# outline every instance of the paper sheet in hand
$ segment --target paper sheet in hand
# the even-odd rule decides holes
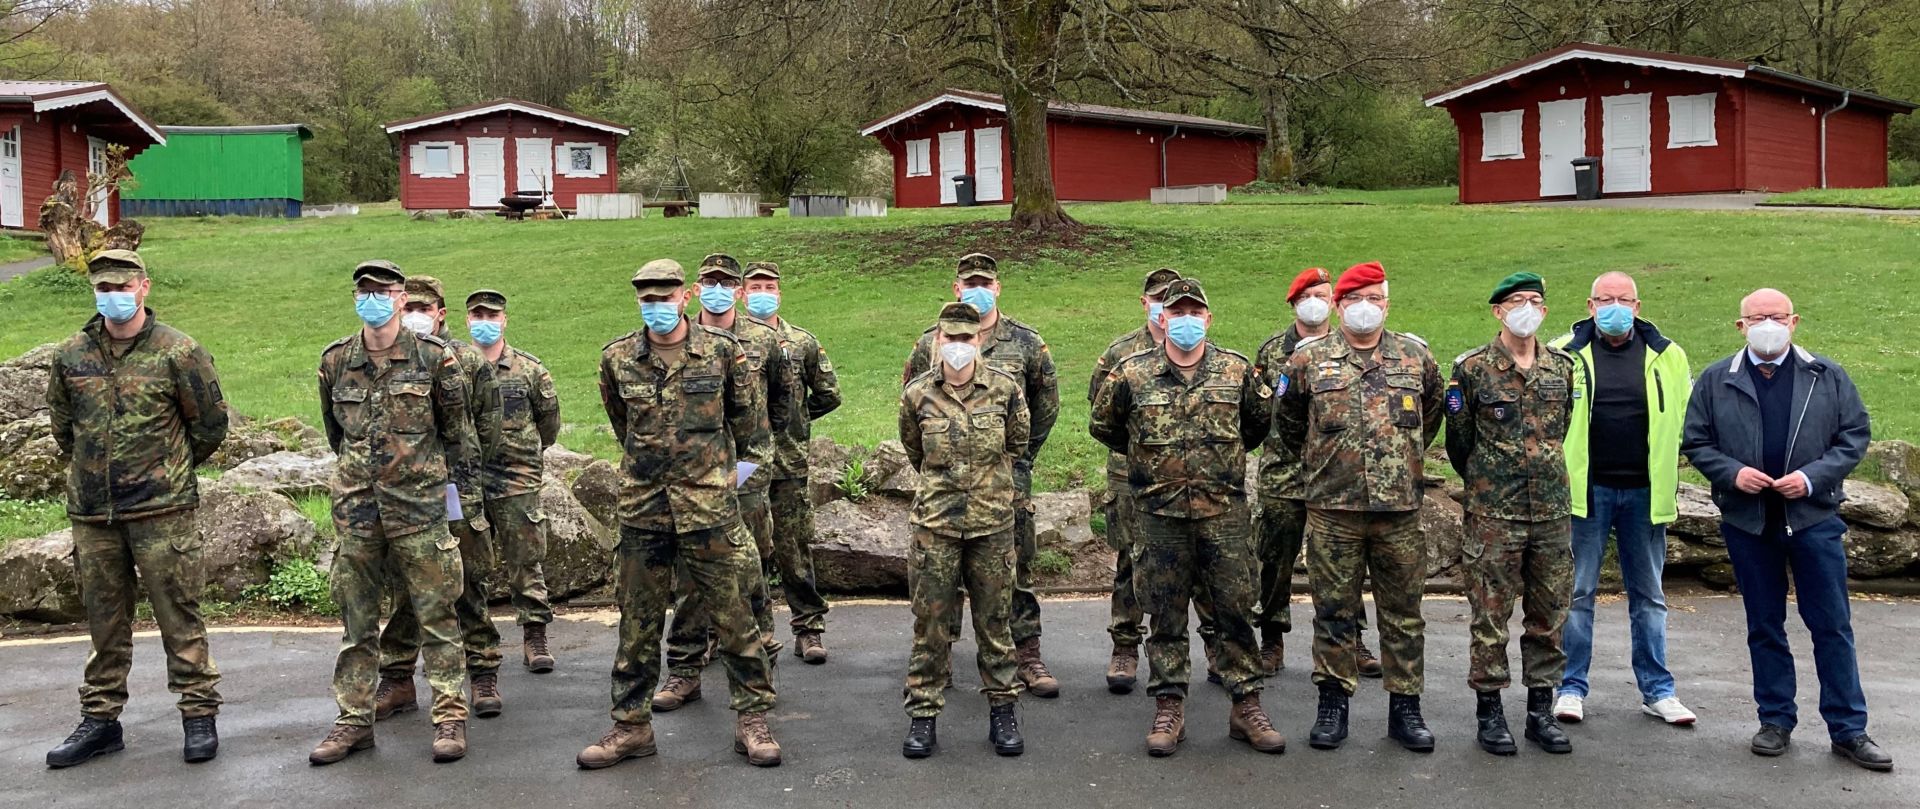
[[[758,465],[750,462],[738,461],[736,480],[736,488],[743,487],[755,470],[759,469]]]
[[[447,483],[445,490],[446,512],[448,521],[457,521],[465,519],[462,511],[457,484]]]

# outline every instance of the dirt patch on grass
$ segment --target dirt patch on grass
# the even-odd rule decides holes
[[[1039,233],[1016,228],[1008,221],[976,221],[925,225],[868,232],[842,232],[810,234],[807,247],[821,251],[854,251],[860,256],[863,268],[899,268],[930,260],[951,261],[970,252],[985,252],[1001,262],[1053,261],[1076,265],[1088,257],[1130,251],[1139,235],[1130,229],[1086,224],[1074,230]]]

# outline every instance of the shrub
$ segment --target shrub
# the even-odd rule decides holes
[[[850,500],[857,502],[865,498],[870,494],[863,460],[857,458],[852,460],[843,468],[834,485]]]
[[[251,599],[264,602],[276,608],[286,610],[302,610],[322,615],[338,615],[339,609],[331,597],[329,577],[309,559],[299,558],[279,564],[266,584],[248,588],[246,596]]]
[[[1031,568],[1034,573],[1047,576],[1060,577],[1071,573],[1073,561],[1071,557],[1065,553],[1052,549],[1037,551],[1031,563]]]

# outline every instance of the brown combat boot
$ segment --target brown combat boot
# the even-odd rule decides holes
[[[697,678],[689,678],[670,673],[665,683],[653,697],[652,707],[655,711],[664,712],[675,710],[687,704],[701,699],[701,685]]]
[[[616,722],[610,730],[595,744],[584,749],[576,758],[577,765],[582,769],[599,769],[609,767],[627,759],[656,755],[655,735],[650,724]]]
[[[1380,661],[1364,642],[1364,638],[1356,635],[1356,648],[1357,672],[1360,676],[1370,678],[1381,678],[1383,674],[1383,669]]]
[[[462,759],[467,752],[466,731],[466,722],[461,720],[439,722],[435,726],[435,737],[432,743],[432,760],[437,763],[453,762]]]
[[[1266,675],[1271,676],[1276,674],[1285,668],[1284,657],[1284,636],[1277,635],[1264,643],[1260,652],[1261,664]]]
[[[410,676],[403,679],[381,678],[375,691],[375,721],[387,719],[396,714],[418,710],[417,697],[413,680]]]
[[[311,751],[309,758],[310,765],[323,766],[343,760],[354,752],[371,748],[375,746],[373,727],[343,724],[335,724],[322,742]]]
[[[781,765],[781,749],[767,725],[765,712],[743,712],[738,715],[734,748],[735,752],[746,755],[750,764],[761,767],[772,767]]]
[[[808,632],[796,635],[796,656],[800,657],[807,663],[813,665],[824,664],[827,660],[827,651],[822,641],[821,633],[813,632]]]
[[[1116,644],[1113,649],[1105,677],[1110,694],[1126,694],[1131,692],[1136,684],[1139,659],[1138,648],[1134,646],[1123,646]]]
[[[1040,639],[1036,636],[1020,643],[1016,648],[1017,671],[1018,677],[1025,685],[1028,691],[1035,696],[1045,698],[1056,698],[1059,693],[1059,683],[1052,675],[1041,658]]]
[[[1184,699],[1176,696],[1161,696],[1156,698],[1156,710],[1147,740],[1148,753],[1154,757],[1166,757],[1174,754],[1179,743],[1184,740]]]
[[[1286,745],[1285,737],[1275,729],[1262,708],[1258,694],[1252,694],[1233,704],[1230,719],[1230,737],[1236,740],[1245,741],[1257,751],[1272,754],[1284,753]]]
[[[475,715],[482,718],[490,718],[499,715],[503,709],[503,699],[498,688],[498,677],[496,673],[474,674],[471,679],[472,691],[471,705]]]
[[[554,669],[556,662],[549,651],[545,624],[531,623],[523,626],[523,662],[526,668],[533,673],[548,673]]]

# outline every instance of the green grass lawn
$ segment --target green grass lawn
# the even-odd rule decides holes
[[[1762,205],[1788,205],[1854,207],[1885,209],[1907,209],[1920,210],[1920,186],[1901,186],[1897,187],[1857,189],[1811,189],[1775,195],[1767,199]]]
[[[37,239],[0,236],[0,264],[9,263],[46,255],[48,254],[43,242]]]
[[[1450,205],[1458,203],[1458,189],[1451,186],[1373,191],[1311,188],[1295,193],[1253,194],[1231,194],[1227,202],[1236,205]]]
[[[1394,281],[1390,327],[1426,337],[1442,365],[1496,333],[1484,300],[1494,281],[1517,269],[1537,270],[1548,279],[1551,333],[1583,315],[1587,285],[1598,272],[1620,269],[1640,278],[1645,313],[1688,349],[1697,370],[1741,343],[1732,325],[1740,297],[1757,286],[1778,285],[1797,297],[1804,343],[1845,363],[1863,389],[1880,437],[1920,438],[1920,415],[1904,398],[1920,389],[1919,222],[1869,217],[1404,204],[1398,198],[1443,202],[1451,190],[1354,195],[1381,204],[1162,206],[1134,203],[1073,205],[1076,218],[1105,228],[1092,255],[1051,249],[1033,260],[1003,261],[1003,310],[1041,330],[1060,368],[1063,414],[1040,461],[1043,487],[1099,478],[1103,452],[1086,434],[1086,385],[1093,362],[1111,339],[1139,323],[1139,279],[1147,268],[1172,265],[1204,281],[1214,304],[1216,341],[1249,354],[1289,317],[1285,287],[1299,268],[1382,260]],[[1007,209],[895,210],[885,219],[638,220],[505,223],[498,220],[412,222],[390,206],[365,208],[359,217],[323,220],[151,219],[143,253],[155,270],[152,304],[160,317],[198,337],[214,353],[233,406],[252,416],[318,419],[314,374],[321,349],[357,328],[347,272],[362,258],[390,257],[408,271],[439,276],[455,301],[477,286],[500,288],[513,299],[508,341],[542,357],[553,370],[561,392],[567,445],[604,455],[615,454],[597,398],[595,372],[602,344],[640,326],[628,279],[638,264],[665,255],[692,267],[709,251],[780,262],[787,280],[786,315],[820,336],[839,372],[847,404],[817,427],[837,440],[868,445],[893,436],[900,371],[912,342],[950,296],[952,260],[973,244],[928,245],[926,226],[1003,220]],[[69,335],[93,313],[85,287],[44,273],[0,285],[0,357]]]

